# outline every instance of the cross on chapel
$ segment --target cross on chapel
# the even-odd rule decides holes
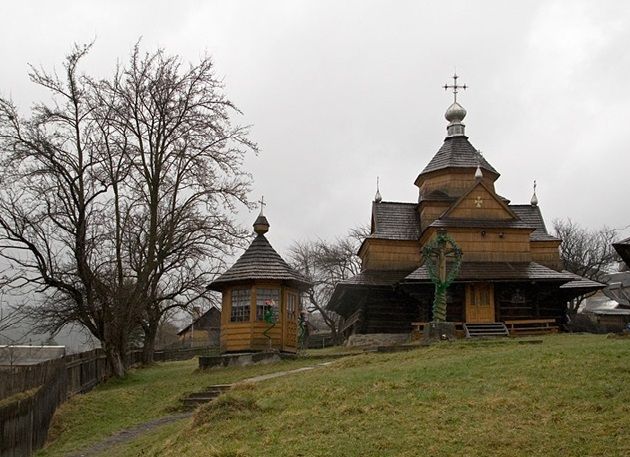
[[[263,215],[263,209],[266,204],[264,201],[264,196],[262,196],[260,200],[258,202],[260,205],[260,215]]]

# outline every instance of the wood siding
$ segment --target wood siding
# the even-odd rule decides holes
[[[459,197],[463,195],[477,182],[474,176],[476,170],[473,168],[466,168],[462,169],[446,169],[432,174],[423,178],[422,182],[418,182],[421,195],[428,195],[433,191],[437,190],[443,192],[453,197]],[[482,181],[491,189],[494,191],[494,178],[487,172]]]
[[[559,240],[550,240],[548,241],[531,241],[530,246],[532,261],[539,263],[553,269],[560,270],[562,269],[559,247],[561,243]]]
[[[222,352],[257,351],[272,349],[288,352],[297,352],[297,328],[300,309],[299,305],[294,317],[288,323],[287,308],[287,300],[288,294],[296,294],[299,298],[300,294],[297,290],[285,286],[280,282],[256,282],[248,286],[240,285],[228,289],[223,292],[222,303],[220,347]],[[256,320],[256,291],[260,288],[275,288],[280,290],[279,317],[273,328],[269,329],[270,325],[265,322]],[[231,322],[231,293],[233,289],[241,289],[250,287],[250,311],[249,322]],[[271,348],[267,337],[264,332],[271,337]]]
[[[420,212],[420,218],[421,232],[425,230],[428,226],[441,216],[450,206],[448,202],[431,202],[425,203],[423,202],[420,206],[419,210]]]
[[[379,270],[397,270],[412,269],[420,266],[420,248],[417,241],[384,240],[367,238],[359,254],[362,261],[362,269]]]
[[[492,229],[452,228],[447,231],[462,250],[464,255],[464,261],[517,262],[528,262],[532,260],[530,249],[529,229],[508,229],[504,230]],[[422,246],[436,235],[436,229],[430,228],[423,235],[421,239]]]

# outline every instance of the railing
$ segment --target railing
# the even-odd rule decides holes
[[[347,318],[339,331],[343,334],[347,330],[360,321],[362,316],[362,309],[360,308]]]
[[[555,319],[529,319],[527,320],[506,320],[504,322],[511,335],[539,334],[550,333],[555,333],[559,331],[559,327],[557,324]]]
[[[71,396],[88,391],[112,375],[105,356],[101,348],[83,353],[76,354],[26,367],[8,367],[0,370],[0,457],[30,456],[45,443],[50,422],[57,407]],[[196,348],[184,350],[155,351],[155,361],[183,360],[209,351],[209,348]],[[140,360],[141,350],[133,350],[127,356],[131,362]],[[24,391],[24,396],[18,395]],[[15,400],[10,399],[15,396]]]

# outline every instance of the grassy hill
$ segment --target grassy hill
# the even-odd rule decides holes
[[[630,456],[630,340],[591,335],[558,335],[543,338],[543,344],[519,344],[519,339],[500,342],[461,342],[440,344],[403,353],[360,355],[339,360],[327,367],[239,388],[197,411],[194,417],[164,427],[107,453],[110,457],[143,455],[176,456],[454,456]],[[100,419],[94,411],[68,407],[60,416],[58,423],[71,423],[74,414],[98,423]],[[148,393],[156,380],[145,374],[148,383],[142,387]],[[100,389],[83,397],[104,394],[108,389]],[[109,389],[106,396],[117,397],[116,389]],[[74,433],[71,427],[64,431],[70,437]],[[240,375],[232,371],[227,377]]]

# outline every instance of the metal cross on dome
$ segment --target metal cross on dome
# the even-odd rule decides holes
[[[262,196],[260,201],[259,199],[258,203],[260,204],[260,215],[263,215],[263,209],[266,204],[264,201],[264,196]]]
[[[459,77],[455,72],[452,78],[453,78],[454,81],[452,85],[446,84],[442,87],[446,90],[451,89],[453,89],[454,99],[455,104],[457,101],[457,97],[458,89],[462,89],[466,90],[468,87],[466,84],[460,85],[457,84],[457,80]]]

